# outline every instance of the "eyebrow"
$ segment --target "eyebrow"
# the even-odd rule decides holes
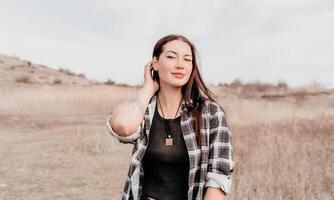
[[[169,50],[171,51],[167,51],[166,53],[171,52],[175,54],[178,54],[176,52]],[[192,58],[192,55],[186,54],[184,55],[187,56],[191,56]]]

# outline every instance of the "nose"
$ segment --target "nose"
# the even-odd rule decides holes
[[[175,68],[179,69],[183,69],[185,68],[181,66],[183,66],[182,63],[181,59],[178,59],[176,64],[178,65],[176,65],[177,67]]]

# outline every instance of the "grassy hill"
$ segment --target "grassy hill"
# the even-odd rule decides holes
[[[0,86],[3,87],[29,86],[36,87],[46,85],[79,85],[83,86],[96,85],[101,84],[101,82],[87,79],[83,73],[76,74],[67,69],[62,68],[56,69],[51,68],[40,64],[36,64],[26,60],[23,60],[17,57],[2,55],[0,55]]]

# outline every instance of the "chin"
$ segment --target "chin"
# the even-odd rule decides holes
[[[172,76],[172,78],[167,80],[168,81],[163,81],[169,85],[173,86],[174,87],[181,87],[185,85],[185,83],[186,85],[188,80],[186,78],[182,79],[178,79],[178,80],[173,78]]]
[[[187,83],[188,82],[183,81],[175,82],[175,81],[171,83],[170,84],[176,87],[181,87]]]

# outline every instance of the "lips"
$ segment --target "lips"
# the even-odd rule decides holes
[[[185,74],[181,73],[171,73],[177,78],[182,78],[186,75]]]

